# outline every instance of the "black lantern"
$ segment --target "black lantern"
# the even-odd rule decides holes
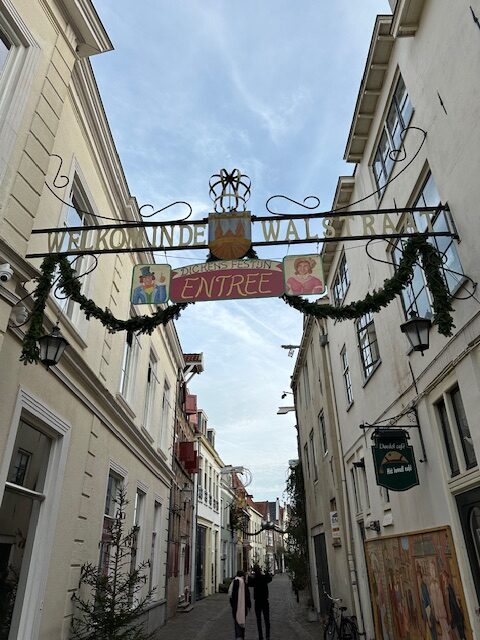
[[[411,319],[407,321],[400,326],[401,331],[405,334],[411,346],[414,351],[420,351],[423,357],[423,352],[429,348],[429,332],[431,325],[431,320],[429,319],[420,317],[414,314],[413,313]]]
[[[51,334],[42,336],[38,340],[40,354],[39,357],[40,361],[47,366],[47,370],[51,366],[56,365],[59,361],[66,347],[69,344],[65,338],[61,335],[59,327],[55,326],[52,330]]]

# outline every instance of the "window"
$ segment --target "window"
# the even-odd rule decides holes
[[[357,514],[361,512],[361,506],[358,493],[357,486],[355,471],[355,470],[354,466],[350,469],[351,475],[352,487],[354,498],[355,506],[355,510]]]
[[[153,598],[160,599],[160,595],[158,592],[158,588],[160,584],[160,571],[161,567],[160,556],[160,544],[161,518],[162,506],[159,502],[155,502],[152,534],[150,556],[149,590],[156,588]]]
[[[305,360],[303,370],[303,374],[304,394],[305,402],[309,403],[310,401],[310,388],[309,375],[308,362],[306,358]]]
[[[452,477],[456,476],[462,471],[467,470],[477,465],[477,460],[471,435],[459,387],[457,385],[439,401],[436,406]]]
[[[395,161],[395,151],[400,149],[402,145],[402,132],[409,125],[413,110],[404,82],[401,76],[400,76],[393,96],[374,159],[373,166],[373,170],[377,187],[382,192],[391,174]]]
[[[345,345],[341,352],[342,376],[343,374],[344,385],[346,396],[347,406],[349,407],[353,402],[353,395],[351,378],[348,360],[346,349]]]
[[[25,593],[25,581],[29,570],[31,550],[39,518],[41,505],[46,497],[44,492],[45,482],[50,455],[52,439],[36,428],[21,420],[19,425],[7,476],[7,481],[0,508],[0,534],[1,548],[0,571],[0,591],[2,595],[2,637],[8,638],[12,621],[16,616],[16,610],[21,607]],[[10,637],[18,637],[13,631]],[[33,604],[26,602],[27,606]]]
[[[424,317],[432,317],[431,296],[427,287],[424,273],[420,266],[415,265],[412,280],[402,292],[402,298],[406,316],[410,318],[412,313]],[[432,237],[427,240],[443,255],[443,263],[441,268],[446,285],[452,294],[463,281],[463,270],[459,258],[454,239],[450,237]],[[413,206],[417,207],[436,207],[442,203],[432,175],[429,174],[423,185],[419,196]],[[430,224],[434,231],[447,231],[449,228],[445,212],[441,211],[433,217]],[[419,232],[427,231],[428,226],[425,213],[414,213],[415,224]],[[393,258],[396,265],[400,262],[402,255],[402,248],[406,241],[405,239],[398,242],[393,252]]]
[[[146,494],[142,490],[137,489],[135,497],[134,512],[133,522],[134,528],[134,533],[131,544],[131,554],[130,569],[132,573],[142,561],[143,540],[145,509]]]
[[[307,471],[308,477],[312,476],[311,475],[310,466],[310,462],[308,448],[308,444],[307,442],[304,446],[304,453],[305,463]]]
[[[363,495],[362,506],[364,503],[366,511],[370,510],[370,501],[366,471],[365,466],[365,462],[363,458],[361,458],[358,468],[361,479],[362,487],[363,491]]]
[[[349,286],[350,282],[349,274],[345,255],[344,253],[340,261],[332,288],[334,301],[335,306],[340,306],[344,299]]]
[[[160,442],[161,448],[165,449],[167,445],[166,444],[169,424],[170,412],[170,386],[166,378],[164,382],[164,387],[162,405],[161,431],[160,436]]]
[[[134,379],[134,375],[137,363],[139,343],[137,338],[132,331],[128,331],[126,335],[122,365],[121,369],[120,390],[121,395],[127,400],[129,400],[133,397]]]
[[[467,469],[471,468],[477,465],[477,461],[470,431],[465,412],[463,403],[459,388],[457,387],[451,391],[450,396],[454,412],[456,424],[460,438],[461,443]]]
[[[318,470],[314,440],[314,437],[313,428],[309,436],[310,447],[312,452],[312,460],[314,477],[314,481],[318,480]]]
[[[326,428],[324,412],[322,411],[319,415],[319,422],[320,432],[322,440],[323,452],[325,456],[328,452],[328,443],[327,439]]]
[[[444,399],[443,399],[437,403],[437,409],[444,441],[452,477],[459,474],[460,470],[456,453],[446,407]]]
[[[356,325],[358,345],[360,353],[364,378],[368,379],[375,369],[377,364],[380,360],[377,339],[373,317],[371,313],[367,313],[356,321]]]
[[[157,361],[153,352],[151,350],[147,373],[147,380],[145,397],[144,416],[144,425],[146,429],[150,430],[152,425],[151,425],[154,407],[156,386],[158,381],[157,374]]]
[[[123,477],[111,470],[108,477],[106,496],[105,500],[104,515],[102,534],[100,546],[100,559],[99,563],[105,575],[108,573],[110,556],[111,528],[116,511],[116,506],[120,490],[123,488]]]
[[[78,176],[74,176],[71,194],[70,196],[71,204],[68,208],[63,225],[65,228],[74,227],[85,226],[91,223],[88,214],[92,209]],[[68,259],[74,269],[76,274],[83,274],[88,271],[92,263],[92,258],[89,256],[69,256]],[[64,300],[60,299],[62,310],[65,315],[72,320],[76,319],[78,312],[78,304],[68,298]],[[65,236],[60,251],[72,250],[76,248],[71,240],[70,236]],[[82,293],[84,293],[87,285],[87,280],[89,276],[83,276],[80,280]]]

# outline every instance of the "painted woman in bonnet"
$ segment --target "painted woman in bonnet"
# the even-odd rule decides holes
[[[286,283],[287,289],[287,294],[291,295],[320,294],[324,291],[323,283],[320,279],[313,275],[313,269],[316,265],[316,261],[312,258],[308,256],[301,256],[294,260],[294,275],[287,279]]]

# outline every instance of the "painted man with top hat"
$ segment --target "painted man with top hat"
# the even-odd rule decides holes
[[[140,268],[140,275],[139,277],[140,285],[136,287],[133,291],[131,300],[133,304],[158,304],[166,302],[167,298],[167,290],[165,282],[166,278],[162,273],[159,279],[161,284],[156,284],[155,279],[155,273],[150,270],[150,266],[144,266]]]

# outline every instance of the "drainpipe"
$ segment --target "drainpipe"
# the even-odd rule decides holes
[[[331,358],[328,341],[326,341],[324,347],[329,380],[333,402],[333,407],[335,430],[340,461],[340,469],[342,496],[342,501],[345,506],[344,512],[346,531],[347,560],[349,568],[355,612],[361,629],[364,629],[364,621],[359,592],[358,587],[358,582],[353,545],[353,532],[350,514],[351,514],[347,487],[341,432],[339,424],[337,401],[336,400],[335,386],[333,382]],[[325,335],[326,333],[320,323],[319,319],[315,318],[319,330],[321,334]]]

